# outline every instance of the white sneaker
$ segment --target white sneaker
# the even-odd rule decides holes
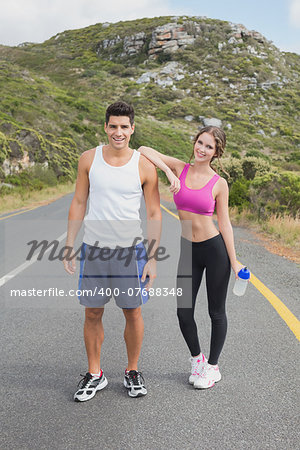
[[[191,367],[191,374],[189,378],[189,382],[190,384],[194,384],[195,381],[200,375],[201,374],[204,367],[207,362],[207,360],[203,354],[201,352],[200,355],[196,357],[190,357]]]
[[[138,397],[144,396],[147,394],[147,390],[145,386],[145,382],[142,373],[138,371],[134,370],[130,370],[130,371],[126,369],[125,371],[124,384],[128,391],[128,395],[135,398]]]
[[[96,392],[105,388],[108,383],[103,371],[101,377],[91,375],[91,373],[87,372],[86,375],[81,375],[83,377],[78,384],[78,387],[80,383],[80,387],[74,395],[74,400],[77,402],[82,402],[87,401],[91,399],[95,396]]]
[[[207,363],[206,363],[202,371],[202,372],[197,378],[194,383],[194,388],[199,389],[204,389],[208,388],[213,387],[215,383],[221,380],[221,374],[218,365],[211,365]]]

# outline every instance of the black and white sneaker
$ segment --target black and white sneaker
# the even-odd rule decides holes
[[[78,385],[81,383],[80,387],[74,395],[74,400],[77,402],[83,402],[91,399],[95,396],[96,392],[105,388],[108,383],[105,377],[103,371],[101,377],[96,376],[92,376],[88,371],[83,377],[79,382]]]
[[[127,371],[129,370],[125,370],[124,385],[128,390],[128,395],[131,397],[139,397],[144,396],[147,394],[147,390],[144,384],[145,382],[141,372],[140,372],[133,370]]]

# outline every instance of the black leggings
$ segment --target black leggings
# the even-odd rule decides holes
[[[196,356],[201,352],[198,338],[197,327],[194,318],[194,314],[196,299],[202,278],[204,269],[206,269],[206,282],[208,302],[208,309],[212,324],[211,333],[210,353],[208,362],[213,365],[218,364],[218,359],[224,345],[227,329],[227,319],[225,309],[225,304],[230,273],[230,263],[226,248],[221,234],[202,242],[191,242],[181,237],[181,252],[178,266],[177,283],[177,288],[182,288],[182,296],[177,296],[177,312],[180,328],[184,338],[188,346],[192,356]]]

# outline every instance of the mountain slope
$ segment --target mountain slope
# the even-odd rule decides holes
[[[98,24],[79,30],[66,31],[55,36],[42,44],[27,44],[13,48],[0,46],[1,73],[0,78],[1,126],[0,162],[17,158],[7,140],[13,139],[7,123],[17,123],[19,128],[29,128],[45,137],[49,135],[54,143],[63,137],[75,142],[71,151],[73,168],[78,154],[104,139],[103,126],[104,111],[108,104],[120,98],[133,104],[136,110],[137,124],[133,145],[147,144],[174,155],[185,157],[191,152],[190,138],[209,117],[219,119],[228,136],[228,153],[234,152],[242,155],[253,150],[269,156],[277,166],[299,170],[297,163],[300,143],[299,108],[299,55],[281,52],[261,35],[237,24],[200,17],[162,17],[109,24]],[[35,161],[35,153],[28,148],[30,160]],[[37,160],[50,161],[49,153]],[[18,141],[16,133],[13,138]]]

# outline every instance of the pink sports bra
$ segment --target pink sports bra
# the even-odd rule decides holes
[[[203,215],[212,216],[214,212],[215,206],[215,200],[213,199],[212,192],[213,187],[220,177],[219,175],[215,174],[208,182],[205,186],[200,189],[191,189],[186,186],[185,182],[187,174],[190,164],[186,164],[179,178],[181,182],[181,187],[178,193],[173,196],[177,209],[187,211],[198,214]]]

